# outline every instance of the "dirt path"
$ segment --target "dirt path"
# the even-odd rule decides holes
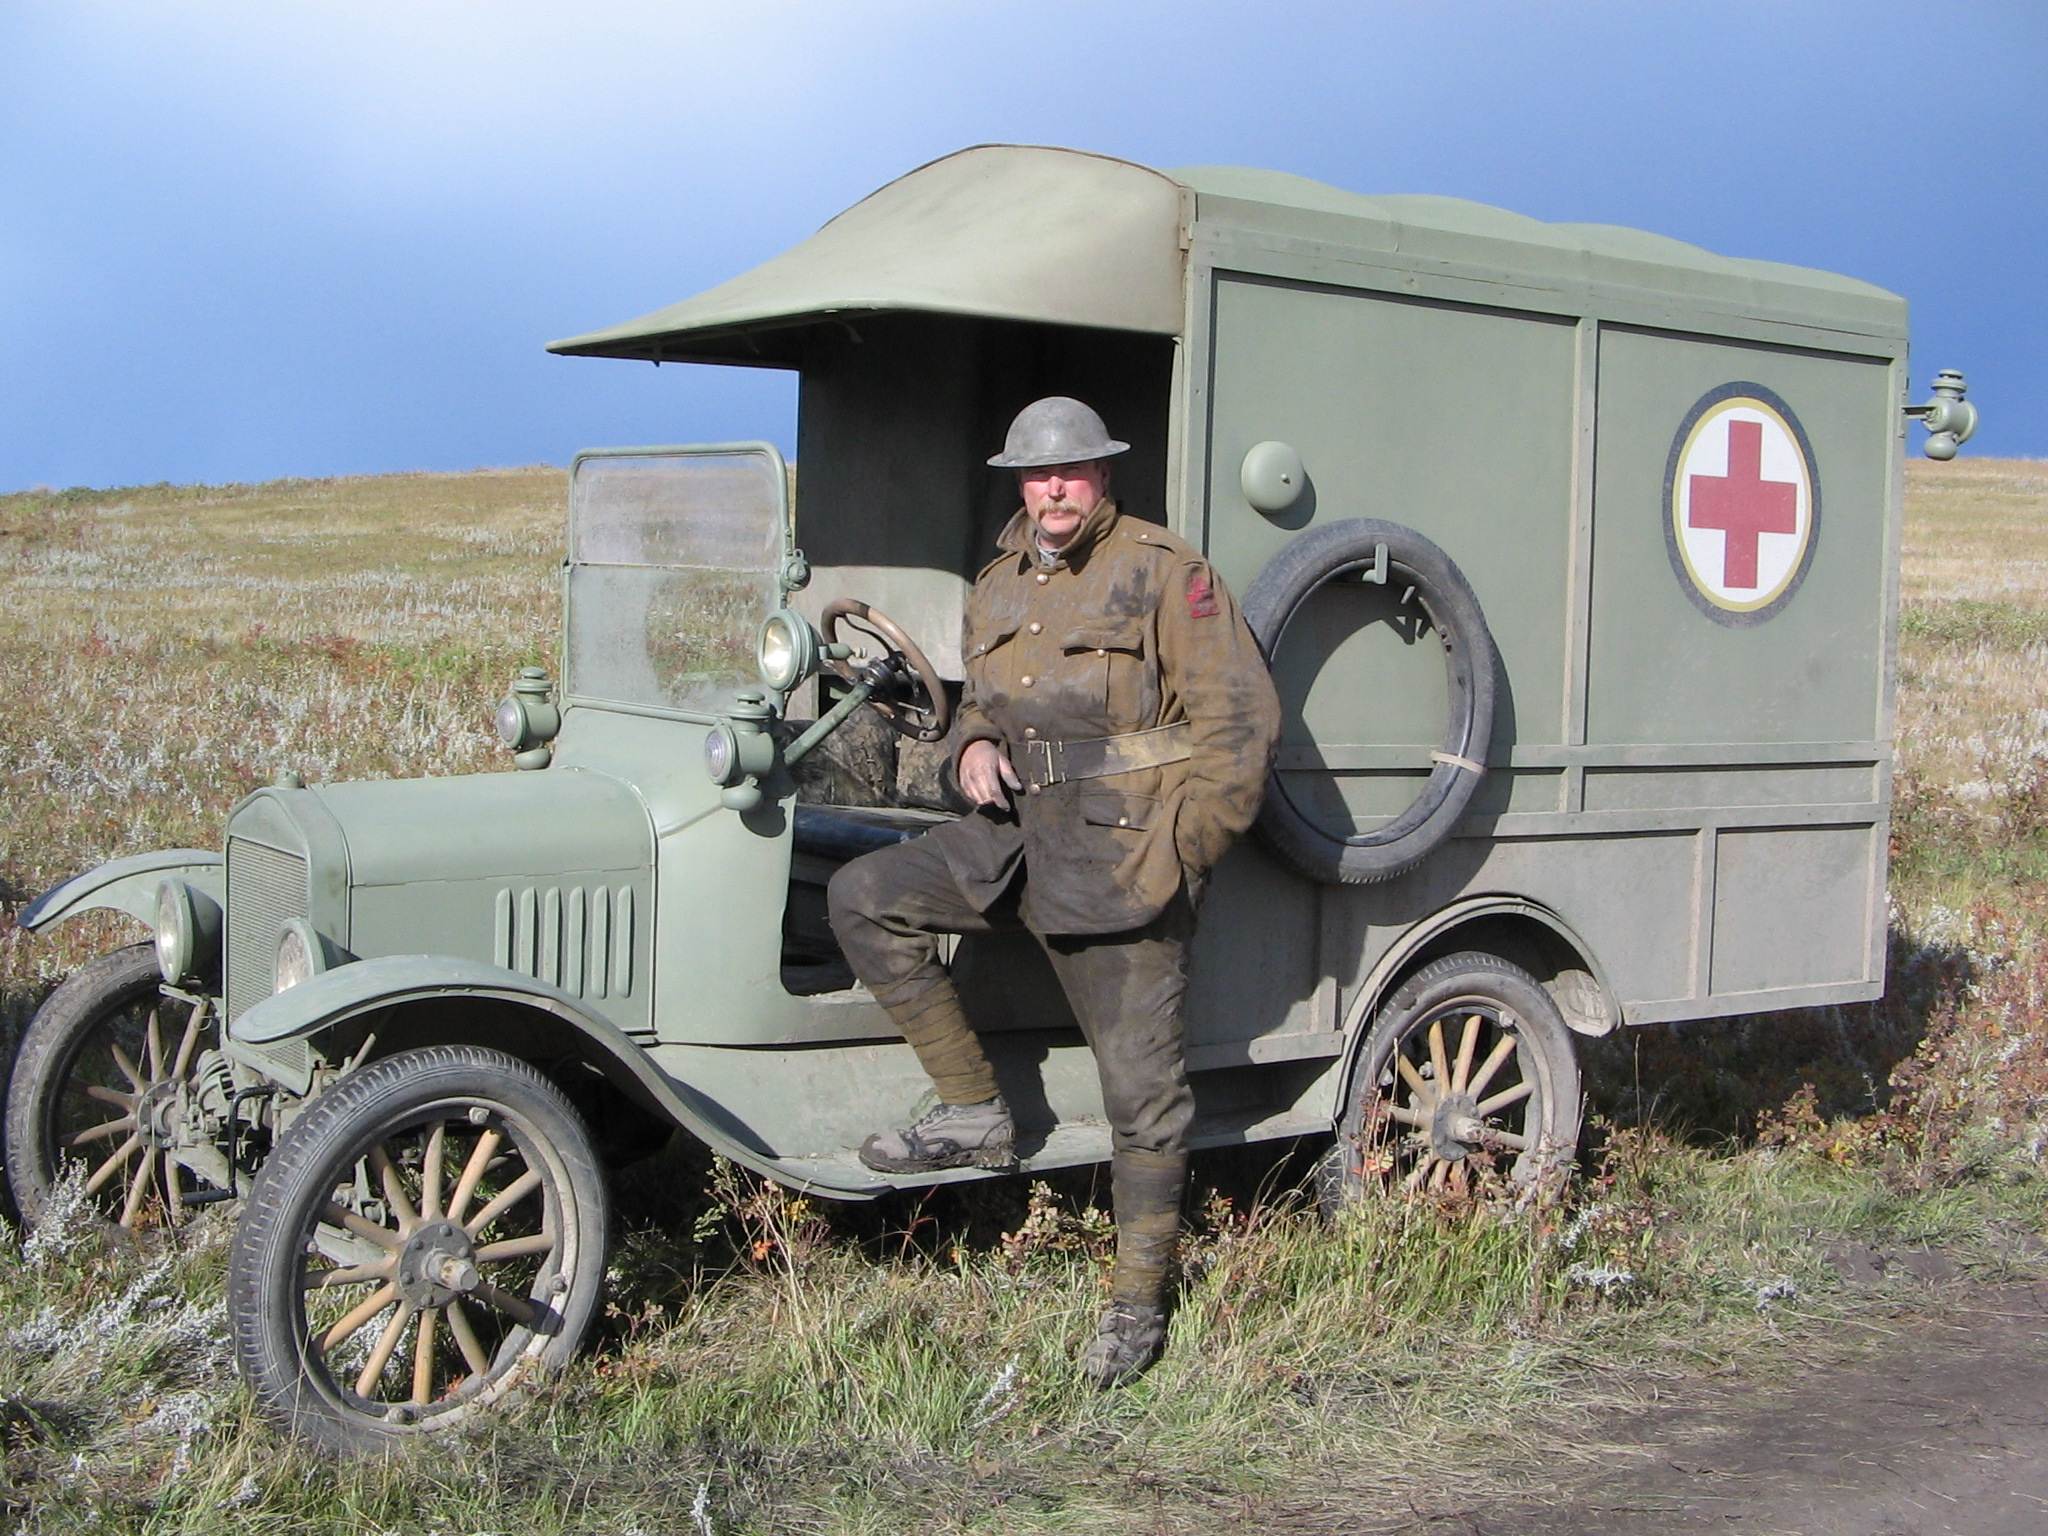
[[[1937,1321],[1900,1323],[1900,1338],[1858,1365],[1809,1372],[1794,1386],[1768,1391],[1703,1387],[1669,1403],[1606,1420],[1602,1471],[1543,1501],[1420,1511],[1421,1519],[1393,1529],[1465,1536],[1652,1536],[1709,1531],[1761,1536],[2035,1536],[2048,1532],[2048,1284],[1975,1289]]]

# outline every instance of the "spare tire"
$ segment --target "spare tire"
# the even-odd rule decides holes
[[[1449,706],[1444,738],[1425,786],[1407,809],[1371,831],[1341,837],[1305,814],[1290,796],[1277,766],[1269,782],[1257,825],[1264,842],[1297,870],[1319,882],[1357,884],[1386,880],[1413,867],[1447,838],[1481,783],[1492,726],[1499,661],[1478,600],[1456,564],[1435,543],[1409,527],[1375,519],[1354,519],[1321,526],[1297,537],[1260,571],[1245,593],[1241,609],[1270,666],[1291,619],[1321,586],[1347,574],[1375,571],[1385,547],[1385,583],[1390,591],[1411,593],[1444,646]],[[1361,677],[1357,686],[1370,690],[1373,680]]]

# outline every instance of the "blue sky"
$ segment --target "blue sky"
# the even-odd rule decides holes
[[[0,0],[0,489],[559,462],[590,444],[791,436],[794,389],[783,375],[548,357],[541,344],[682,299],[785,248],[882,182],[946,151],[991,139],[1076,145],[1162,166],[1226,161],[1288,170],[1357,191],[1459,194],[1547,219],[1633,224],[1722,252],[1831,268],[1904,293],[1914,305],[1916,391],[1942,366],[1964,368],[1987,423],[1969,452],[2048,457],[2048,8],[2032,0],[1954,5],[1657,0],[1634,3],[997,3],[867,0],[863,3],[377,0]]]

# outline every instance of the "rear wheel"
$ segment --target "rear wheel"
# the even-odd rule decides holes
[[[357,1452],[389,1447],[396,1439],[454,1428],[497,1404],[575,1353],[601,1302],[609,1200],[587,1128],[560,1091],[527,1065],[496,1051],[443,1045],[389,1057],[348,1076],[314,1102],[281,1140],[250,1193],[230,1258],[228,1297],[240,1370],[272,1421],[330,1451]]]
[[[154,945],[145,943],[110,952],[84,965],[53,992],[25,1031],[10,1081],[5,1121],[6,1165],[17,1206],[32,1224],[44,1218],[55,1186],[74,1170],[83,1180],[86,1194],[106,1220],[128,1230],[179,1224],[200,1204],[225,1198],[233,1178],[225,1155],[205,1133],[197,1068],[212,1059],[218,1032],[213,1009],[163,994]]]
[[[1580,1082],[1570,1029],[1548,991],[1525,969],[1490,955],[1469,951],[1441,958],[1411,976],[1379,1010],[1355,1063],[1336,1146],[1324,1171],[1324,1194],[1339,1204],[1379,1191],[1471,1197],[1497,1193],[1546,1199],[1556,1193],[1575,1156],[1581,1117]]]

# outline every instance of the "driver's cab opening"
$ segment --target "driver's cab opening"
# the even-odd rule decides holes
[[[791,602],[814,625],[832,600],[857,597],[896,621],[920,644],[957,706],[962,677],[960,642],[965,599],[974,577],[997,553],[996,538],[1021,503],[1012,473],[988,467],[1017,411],[1035,399],[1059,393],[1087,401],[1132,448],[1115,460],[1111,491],[1123,513],[1165,524],[1173,339],[1166,336],[918,313],[873,313],[809,327],[802,334],[795,506],[797,543],[811,563],[811,581]],[[900,735],[871,709],[861,709],[794,768],[797,791],[790,887],[784,921],[783,984],[799,996],[843,991],[854,984],[825,916],[825,883],[846,860],[961,814],[968,808],[950,774],[953,738],[923,744]],[[841,687],[828,675],[803,684],[789,697],[787,729],[792,735],[835,703]]]

